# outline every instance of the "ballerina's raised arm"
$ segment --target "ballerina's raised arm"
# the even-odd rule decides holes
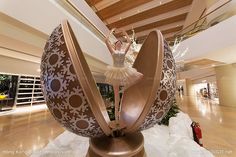
[[[108,36],[106,37],[105,42],[108,48],[108,49],[112,55],[114,52],[114,50],[110,41],[110,36],[112,35],[116,28],[113,28],[110,32]]]
[[[132,43],[132,42],[129,36],[124,29],[123,31],[122,29],[123,34],[126,36],[126,39],[128,43],[127,47],[126,47],[124,52],[125,52],[126,55],[128,51]]]

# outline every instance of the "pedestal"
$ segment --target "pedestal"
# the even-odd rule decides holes
[[[87,157],[143,157],[145,156],[144,145],[144,140],[143,135],[139,132],[135,132],[137,133],[127,134],[121,137],[115,137],[117,138],[104,136],[103,137],[95,138],[91,138],[89,142],[90,144],[89,149],[87,155]]]

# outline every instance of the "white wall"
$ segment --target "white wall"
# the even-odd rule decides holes
[[[0,73],[20,74],[24,75],[34,75],[39,76],[40,71],[39,73],[40,64],[38,63],[31,62],[14,58],[7,57],[3,56],[0,55]]]
[[[97,37],[88,29],[76,19],[66,12],[63,12],[61,9],[57,8],[55,4],[50,2],[50,0],[0,0],[0,11],[12,17],[17,19],[22,22],[49,35],[56,26],[64,19],[68,19],[71,24],[74,31],[78,40],[83,51],[96,58],[108,64],[112,62],[110,54],[107,49],[105,43]]]
[[[220,105],[229,106],[231,106],[236,107],[236,64],[229,64],[231,65],[226,65],[217,67],[215,68],[216,70],[216,75],[217,85],[219,93],[219,97]]]
[[[206,58],[222,62],[231,63],[236,62],[236,53],[232,53],[236,51],[236,49],[231,50],[230,56],[228,53],[220,53],[220,51],[225,51],[225,49],[230,48],[228,47],[235,48],[236,42],[236,15],[208,29],[197,34],[190,38],[183,41],[178,48],[177,51],[182,51],[182,52],[188,48],[188,52],[186,54],[181,60],[185,60],[186,61],[191,60],[195,60],[199,59]]]

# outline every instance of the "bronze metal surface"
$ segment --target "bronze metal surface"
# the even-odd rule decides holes
[[[145,153],[144,150],[144,140],[143,135],[139,132],[135,132],[137,133],[130,134],[126,134],[125,136],[114,138],[106,136],[102,137],[94,138],[90,138],[90,145],[89,149],[88,154],[87,156],[92,157],[143,157]]]
[[[133,66],[135,68],[144,75],[143,79],[136,84],[132,86],[125,91],[123,95],[122,101],[121,116],[121,120],[124,121],[127,126],[126,132],[132,132],[137,130],[144,120],[152,105],[155,99],[155,96],[160,85],[161,76],[162,70],[163,50],[164,48],[162,35],[161,35],[160,31],[152,31],[149,35],[142,46]]]
[[[97,88],[82,52],[68,23],[65,20],[62,24],[55,28],[45,46],[41,62],[41,79],[43,91],[47,106],[54,117],[60,124],[70,131],[79,135],[89,137],[96,137],[106,135],[110,135],[111,131],[108,125],[110,121],[106,110],[105,105]]]
[[[164,44],[163,49],[164,47],[163,56],[162,71],[160,85],[158,89],[156,94],[154,103],[152,104],[148,114],[145,115],[145,119],[142,123],[142,124],[138,130],[144,130],[149,128],[160,122],[163,118],[166,115],[173,104],[173,100],[175,99],[176,83],[176,77],[175,62],[173,57],[172,52],[167,42],[164,39]]]
[[[75,68],[75,72],[77,76],[81,83],[81,85],[88,99],[92,111],[97,121],[100,125],[100,126],[106,135],[110,135],[111,131],[108,125],[110,121],[104,102],[101,95],[98,90],[94,79],[86,61],[82,51],[71,28],[71,27],[68,22],[69,21],[63,21],[62,26],[63,31],[65,34],[65,40],[68,47],[69,53],[73,64]]]

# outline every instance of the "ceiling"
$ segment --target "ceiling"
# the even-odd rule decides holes
[[[199,59],[194,61],[188,62],[184,64],[185,70],[188,70],[196,68],[200,69],[201,67],[201,69],[214,67],[217,66],[225,64],[222,62],[212,60],[208,59]]]
[[[157,29],[161,30],[166,39],[169,40],[173,39],[174,34],[183,29],[184,24],[187,16],[191,8],[192,0],[85,0],[89,5],[106,25],[109,29],[113,28],[117,28],[124,29],[128,34],[132,34],[132,28],[135,32],[136,38],[138,43],[142,43],[150,31]],[[120,33],[116,34],[118,38],[122,36]]]

